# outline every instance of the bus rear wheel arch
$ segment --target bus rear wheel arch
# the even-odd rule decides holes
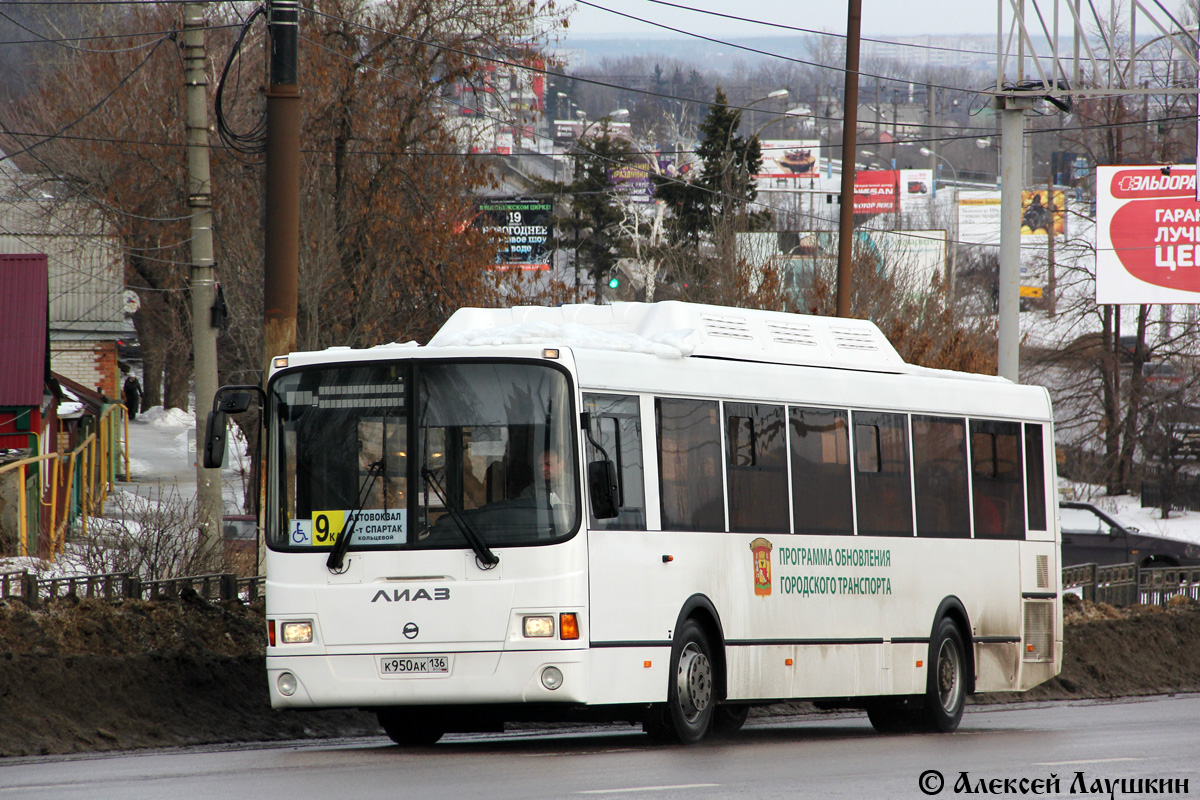
[[[939,615],[932,631],[928,649],[926,691],[921,695],[891,698],[879,698],[866,705],[868,717],[875,730],[881,733],[924,732],[953,732],[960,724],[967,695],[973,691],[973,667],[964,632],[969,629],[963,619],[952,612]]]

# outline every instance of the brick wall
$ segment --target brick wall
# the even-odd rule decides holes
[[[51,362],[53,370],[83,385],[96,390],[113,399],[121,399],[116,346],[115,341],[90,342],[76,341],[51,342]]]

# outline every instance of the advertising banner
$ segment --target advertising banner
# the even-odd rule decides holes
[[[759,181],[805,177],[815,177],[819,172],[820,140],[760,140],[762,163],[760,171],[755,177]]]
[[[653,159],[654,164],[647,160],[642,160],[614,168],[609,171],[609,179],[617,193],[625,197],[630,201],[636,203],[652,203],[654,199],[653,185],[650,177],[657,167],[657,159]]]
[[[1150,166],[1101,166],[1097,168],[1097,222],[1096,302],[1100,304],[1194,304],[1200,301],[1200,205],[1197,200],[1195,166]]]
[[[959,239],[966,244],[999,245],[1001,225],[1001,193],[997,191],[972,191],[962,190],[958,193]],[[1065,240],[1067,231],[1066,216],[1067,201],[1063,190],[1055,190],[1048,204],[1046,190],[1024,190],[1022,194],[1022,242],[1028,244],[1038,241],[1044,242],[1048,230],[1052,225],[1057,241]]]
[[[899,170],[880,170],[878,171],[860,171],[855,174],[853,209],[854,215],[873,215],[896,212],[897,188],[900,178]]]
[[[515,267],[525,270],[546,270],[550,268],[548,243],[552,203],[545,201],[515,199],[482,200],[478,205],[476,224],[488,233],[498,233],[503,237],[496,256],[496,269]]]

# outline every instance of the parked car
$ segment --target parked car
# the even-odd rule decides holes
[[[1135,528],[1125,526],[1091,503],[1071,501],[1061,501],[1060,516],[1062,539],[1062,567],[1091,562],[1102,566],[1125,563],[1136,563],[1142,566],[1191,566],[1200,564],[1200,544],[1144,533]]]

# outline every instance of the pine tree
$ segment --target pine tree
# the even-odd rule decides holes
[[[698,175],[687,181],[657,175],[654,180],[657,197],[665,202],[673,215],[668,226],[672,242],[698,245],[701,240],[712,235],[721,221],[727,223],[739,218],[738,227],[748,230],[760,229],[770,219],[769,212],[749,210],[757,196],[753,175],[760,171],[762,162],[760,145],[756,136],[744,137],[738,134],[742,112],[728,107],[725,93],[718,87],[714,101],[700,127],[700,140],[696,151],[700,161]]]
[[[625,218],[611,179],[613,170],[632,161],[633,155],[631,144],[627,140],[613,136],[606,122],[602,122],[593,136],[581,140],[577,145],[575,175],[571,182],[552,184],[543,187],[570,199],[563,211],[555,217],[556,248],[576,251],[578,265],[584,268],[592,280],[596,297],[602,296],[602,287],[608,280],[622,253],[622,235],[618,224]]]

